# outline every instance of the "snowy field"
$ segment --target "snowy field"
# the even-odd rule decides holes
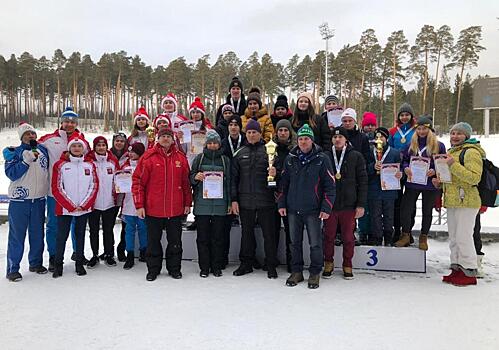
[[[100,265],[81,278],[74,274],[74,264],[66,264],[63,277],[56,280],[49,275],[38,275],[28,272],[26,254],[20,270],[24,277],[22,282],[12,283],[0,278],[0,341],[2,350],[19,349],[152,349],[156,348],[175,349],[422,349],[499,349],[499,333],[496,328],[499,321],[499,243],[485,244],[484,249],[486,278],[478,281],[478,286],[461,288],[441,283],[441,276],[448,273],[449,253],[447,242],[429,239],[426,274],[364,271],[355,270],[355,280],[343,281],[340,270],[329,280],[322,279],[319,290],[308,290],[305,283],[293,288],[285,287],[286,271],[280,267],[278,280],[269,280],[261,270],[243,277],[231,276],[236,265],[229,266],[221,278],[200,279],[196,262],[186,261],[182,262],[183,280],[173,280],[163,272],[155,282],[147,282],[145,263],[138,263],[132,270],[124,271],[120,262],[116,268]],[[7,224],[0,225],[0,271],[5,271]],[[91,256],[87,234],[86,255]],[[71,250],[68,241],[67,260]]]
[[[221,278],[200,279],[197,262],[186,261],[182,263],[183,280],[174,280],[162,272],[157,281],[147,283],[145,264],[139,263],[130,271],[124,271],[120,262],[117,267],[108,267],[102,264],[82,278],[75,275],[73,264],[66,263],[63,277],[55,280],[49,275],[38,275],[28,272],[26,252],[20,271],[24,277],[21,283],[11,283],[0,277],[0,349],[147,349],[156,348],[179,349],[404,349],[499,349],[499,243],[484,244],[486,278],[479,280],[477,287],[459,288],[441,283],[441,276],[448,273],[449,251],[447,242],[430,239],[426,274],[364,271],[356,270],[354,281],[343,280],[339,270],[331,280],[321,280],[320,289],[308,290],[305,282],[294,288],[285,287],[286,271],[280,267],[278,280],[269,280],[261,270],[243,277],[231,276],[237,265],[230,265]],[[481,141],[491,160],[499,165],[499,135]],[[8,225],[0,226],[0,272],[5,272]],[[0,132],[0,148],[19,144],[16,129]],[[490,210],[482,216],[482,226],[499,227],[499,211]],[[7,193],[8,181],[2,169],[0,177],[0,194]],[[91,256],[87,232],[86,255]],[[68,241],[66,259],[70,256],[71,245]],[[87,134],[90,141],[97,134]]]

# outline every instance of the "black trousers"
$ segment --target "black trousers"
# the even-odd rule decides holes
[[[117,253],[121,252],[124,254],[126,248],[125,233],[126,224],[122,219],[121,224],[120,241],[116,248],[117,252]]]
[[[89,214],[85,214],[80,216],[73,216],[67,215],[57,216],[57,227],[56,248],[55,263],[63,265],[64,254],[65,250],[66,242],[68,238],[73,218],[75,218],[75,229],[76,251],[76,264],[82,264],[84,254],[85,232],[87,221]]]
[[[169,218],[161,218],[149,216],[146,216],[147,233],[148,243],[146,253],[146,259],[148,270],[151,273],[159,274],[162,268],[163,252],[163,248],[161,243],[161,239],[163,234],[163,229],[166,229],[166,235],[168,244],[165,252],[166,260],[166,267],[169,272],[177,272],[181,270],[182,246],[182,242],[181,238],[182,232],[182,216],[180,216]]]
[[[88,222],[90,233],[90,242],[92,251],[94,256],[98,256],[99,250],[99,232],[101,220],[102,219],[103,242],[104,248],[104,254],[107,256],[114,257],[114,228],[116,217],[119,207],[112,207],[104,211],[95,209],[89,214]]]
[[[258,216],[258,222],[262,230],[264,240],[265,262],[268,267],[276,267],[278,263],[276,255],[275,230],[275,207],[270,208],[250,209],[240,208],[241,232],[241,243],[239,256],[241,263],[247,266],[252,266],[254,259],[255,261],[256,245],[256,241],[254,229],[255,227],[255,220]]]
[[[198,254],[198,261],[200,269],[207,272],[210,268],[213,270],[218,270],[222,269],[224,261],[224,238],[225,222],[227,221],[226,216],[220,216],[196,215],[197,229],[197,239],[196,239]]]
[[[401,216],[402,232],[407,233],[411,233],[415,220],[417,198],[422,194],[422,215],[421,234],[428,234],[432,223],[432,214],[435,201],[439,194],[439,190],[419,190],[406,187],[401,204]]]
[[[224,265],[227,265],[229,261],[228,259],[230,250],[230,235],[232,227],[233,222],[236,217],[236,215],[226,215],[224,221],[223,243],[223,256],[224,262],[223,260]]]
[[[275,212],[275,235],[276,247],[276,251],[278,251],[280,238],[281,224],[281,219],[284,225],[285,235],[286,255],[286,259],[287,259],[286,263],[290,263],[291,261],[291,256],[290,247],[291,241],[290,234],[289,221],[287,216],[281,217],[281,216],[278,211],[277,209]]]
[[[475,220],[475,223],[473,235],[474,244],[477,256],[478,255],[485,255],[482,251],[481,229],[481,224],[480,213],[478,213]]]

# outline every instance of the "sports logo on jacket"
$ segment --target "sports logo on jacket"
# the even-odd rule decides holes
[[[182,167],[181,166],[181,162],[177,160],[176,162],[175,160],[175,166],[178,168]]]
[[[48,158],[46,157],[42,154],[40,154],[38,158],[39,162],[40,165],[42,169],[47,170],[48,168]]]
[[[109,167],[107,169],[107,174],[112,175],[113,173],[113,169]]]
[[[90,176],[90,169],[85,169],[85,174],[86,176]]]
[[[29,189],[21,186],[19,186],[15,188],[12,194],[12,198],[15,199],[24,199],[28,197],[29,195]]]

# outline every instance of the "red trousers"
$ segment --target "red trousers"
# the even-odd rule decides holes
[[[354,254],[355,240],[354,232],[355,226],[355,210],[349,210],[335,211],[333,210],[329,218],[324,221],[324,249],[325,261],[333,261],[334,257],[335,240],[338,226],[340,230],[343,243],[343,267],[352,267],[352,259]]]

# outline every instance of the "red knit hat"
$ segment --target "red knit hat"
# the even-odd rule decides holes
[[[174,93],[170,92],[161,100],[161,107],[163,108],[165,101],[171,101],[173,102],[175,107],[175,111],[177,111],[178,103],[177,97],[176,97]]]
[[[140,107],[138,111],[135,113],[134,118],[134,124],[136,123],[138,118],[146,118],[149,123],[150,121],[150,119],[147,113],[145,108],[144,107]]]
[[[103,136],[96,136],[98,137],[94,138],[93,143],[93,148],[95,151],[96,145],[100,142],[106,143],[105,144],[108,149],[108,143],[107,139]]]
[[[172,126],[170,118],[165,114],[160,114],[155,118],[153,123],[155,127],[157,127],[157,123],[162,120],[166,121],[167,122],[167,126],[170,127]]]
[[[363,115],[362,123],[362,127],[364,127],[368,125],[372,125],[377,126],[377,117],[375,113],[369,112],[365,112]]]
[[[202,114],[204,117],[205,113],[205,107],[201,101],[202,100],[198,97],[195,97],[194,102],[190,105],[189,110],[189,115],[192,111],[199,110]]]

